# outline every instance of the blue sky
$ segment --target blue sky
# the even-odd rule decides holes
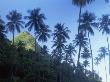
[[[2,18],[6,21],[7,21],[5,16],[9,13],[9,11],[16,9],[17,10],[23,14],[23,16],[27,15],[27,11],[28,9],[39,8],[37,7],[41,8],[41,12],[45,14],[47,19],[45,22],[45,23],[49,25],[51,30],[53,30],[53,28],[57,22],[62,23],[66,24],[64,25],[70,28],[69,29],[71,30],[70,36],[71,38],[72,39],[68,41],[71,42],[74,38],[74,36],[77,32],[77,25],[78,25],[77,21],[78,17],[79,9],[78,7],[72,5],[71,0],[2,0],[0,3],[0,14]],[[110,3],[107,4],[103,1],[105,0],[97,0],[91,5],[87,5],[87,6],[83,8],[83,13],[86,9],[87,10],[91,12],[94,12],[97,17],[99,17],[103,14],[109,14],[110,12]],[[96,53],[99,48],[99,47],[108,45],[106,43],[106,36],[101,36],[101,32],[100,34],[97,30],[95,30],[95,34],[94,38],[92,35],[91,39],[91,43],[93,44],[92,48],[93,48],[94,57]],[[100,76],[102,76],[104,81],[105,82],[105,77],[104,73],[105,75],[104,68],[104,63],[103,63],[99,66],[100,70]],[[47,44],[50,49],[51,47],[51,38]],[[12,38],[12,34],[10,33],[7,34],[7,35],[9,39]],[[105,59],[107,60],[106,64],[108,64],[108,58]],[[24,31],[27,29],[22,29],[22,31]],[[31,32],[32,34],[34,33],[32,32]],[[110,81],[109,79],[108,81]]]

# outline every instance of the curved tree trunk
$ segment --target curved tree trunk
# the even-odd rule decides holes
[[[79,51],[78,56],[77,67],[79,66],[80,62],[80,55],[81,49],[81,45],[79,45]]]
[[[90,48],[90,51],[92,59],[92,68],[93,78],[94,76],[94,72],[93,74],[94,70],[94,66],[93,61],[94,63],[93,59],[93,55],[92,51],[91,42],[89,35],[89,31],[88,33],[88,36]]]
[[[79,66],[80,56],[81,49],[81,45],[79,45],[79,50],[78,57],[77,66]],[[79,16],[79,20],[80,20],[81,16],[81,14],[82,6],[80,6]],[[80,21],[79,22],[78,31],[78,35],[79,33],[79,31]]]
[[[13,46],[14,44],[14,28],[13,30]]]
[[[98,74],[99,76],[99,66],[97,64]]]
[[[109,61],[109,76],[110,74],[110,57],[109,46],[109,40],[107,36],[107,41],[108,49]]]
[[[36,37],[35,40],[35,53],[37,53],[36,48]]]
[[[37,53],[36,48],[36,32],[34,33],[35,39],[35,53]]]
[[[79,20],[80,20],[81,16],[82,6],[80,6],[79,16]],[[79,31],[80,29],[79,30],[80,22],[80,21],[79,21],[78,32],[79,35]]]
[[[106,82],[107,82],[107,72],[106,65],[105,63],[105,68],[106,78]],[[104,58],[104,64],[105,62],[105,56]]]

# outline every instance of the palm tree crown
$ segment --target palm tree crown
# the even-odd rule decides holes
[[[57,52],[57,58],[58,56],[61,62],[61,57],[62,59],[63,52],[65,48],[66,39],[69,39],[69,35],[68,34],[70,31],[69,32],[68,27],[65,27],[64,24],[61,24],[59,23],[55,25],[55,29],[53,35],[53,41],[54,43],[52,47],[55,47],[55,51]]]
[[[6,30],[5,32],[5,27],[4,22],[1,18],[0,16],[0,44],[2,40],[3,41],[5,38],[6,37],[5,34]]]
[[[83,50],[82,54],[81,52],[82,55],[80,56],[84,59],[87,59],[91,57],[91,55],[89,49],[85,47]]]
[[[72,2],[74,5],[81,6],[85,6],[87,4],[91,3],[92,1],[96,1],[94,0],[72,0]]]
[[[54,38],[53,37],[54,40],[58,39],[64,42],[67,40],[65,39],[69,39],[69,35],[67,34],[71,31],[68,30],[68,27],[65,27],[64,24],[62,24],[58,23],[57,25],[56,23],[55,29],[53,34]]]
[[[73,40],[74,45],[77,46],[86,47],[88,43],[88,41],[87,43],[88,38],[86,38],[84,34],[82,32],[80,33],[77,35],[76,34],[75,40]]]
[[[83,14],[82,15],[79,21],[80,21],[81,25],[80,25],[79,29],[84,31],[84,32],[86,35],[88,31],[91,35],[94,35],[94,32],[92,28],[93,27],[97,25],[98,24],[94,22],[95,20],[95,15],[92,13],[90,13],[87,11]]]
[[[6,25],[8,28],[7,29],[11,32],[15,31],[16,29],[19,33],[20,31],[20,27],[23,28],[24,21],[23,23],[22,19],[22,15],[15,10],[12,11],[6,16],[9,21]]]
[[[31,31],[33,27],[34,29],[35,33],[36,32],[40,31],[38,30],[42,28],[40,27],[45,27],[44,21],[46,18],[44,14],[40,13],[40,8],[36,8],[38,9],[29,10],[29,12],[28,10],[29,16],[25,16],[25,19],[29,20],[28,21],[26,25],[25,26],[25,27],[29,27],[28,30]]]
[[[108,55],[107,48],[105,47],[101,47],[99,50],[99,55],[100,59],[105,58],[106,55]]]
[[[41,27],[37,33],[37,35],[38,41],[45,42],[47,42],[48,38],[50,38],[50,34],[48,34],[52,31],[50,30],[48,25],[44,26],[46,27]]]
[[[13,45],[14,43],[14,33],[16,29],[18,33],[19,31],[20,33],[20,28],[23,28],[24,21],[23,23],[22,19],[22,15],[15,10],[12,11],[6,16],[8,20],[8,23],[6,24],[7,30],[8,30],[13,33]]]
[[[102,34],[106,34],[104,33],[109,34],[110,34],[110,20],[109,15],[102,15],[102,18],[99,19],[100,22],[98,23],[100,24],[99,27],[99,31],[102,31]]]
[[[65,55],[66,53],[65,58],[66,62],[73,63],[73,56],[75,56],[76,52],[75,48],[72,44],[71,42],[70,44],[65,46]]]

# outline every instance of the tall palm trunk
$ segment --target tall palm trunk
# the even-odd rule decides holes
[[[67,57],[68,57],[66,53],[66,65],[67,63]]]
[[[105,68],[106,78],[106,82],[107,82],[107,74],[106,65],[105,63]],[[105,62],[105,55],[104,57],[104,64]]]
[[[88,34],[88,39],[89,39],[90,51],[92,59],[92,74],[94,70],[94,65],[93,64],[94,60],[93,62],[93,56],[91,44],[90,36],[89,35],[89,31]],[[93,75],[94,77],[94,74]]]
[[[99,76],[99,66],[97,64],[98,74]]]
[[[78,57],[77,66],[78,68],[80,61],[79,63],[80,59],[80,55],[81,49],[81,45],[79,45],[79,50]]]
[[[108,49],[109,61],[109,76],[110,74],[110,57],[109,46],[109,40],[107,35],[107,41]]]
[[[13,46],[14,44],[14,28],[13,30]]]
[[[36,48],[36,32],[34,32],[35,40],[35,53],[37,53]]]
[[[80,6],[79,17],[79,24],[78,29],[78,33],[79,35],[79,31],[80,21],[81,16],[82,6]]]

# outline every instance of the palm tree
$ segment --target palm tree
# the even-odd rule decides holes
[[[79,66],[80,62],[80,57],[82,48],[85,48],[86,47],[88,42],[86,41],[88,40],[82,32],[81,32],[77,35],[76,36],[74,41],[73,39],[73,45],[74,43],[75,47],[79,46],[79,51],[78,55],[77,66]]]
[[[77,6],[80,7],[79,16],[79,21],[81,16],[82,7],[86,6],[86,5],[91,3],[92,1],[96,1],[94,0],[72,0],[72,3]],[[78,28],[78,34],[79,32],[79,27]],[[79,26],[80,26],[80,20],[79,22]]]
[[[69,35],[67,34],[71,31],[68,30],[68,27],[65,27],[64,24],[58,23],[55,25],[55,29],[53,35],[53,40],[54,44],[53,44],[52,48],[55,47],[54,51],[55,51],[57,52],[53,54],[57,57],[53,57],[56,58],[58,63],[56,64],[61,66],[58,67],[60,67],[59,76],[59,82],[63,81],[62,80],[62,66],[60,64],[64,54],[63,51],[64,53],[65,47],[66,39],[69,39]],[[58,80],[58,79],[57,78],[57,80]]]
[[[46,19],[45,15],[41,13],[40,13],[40,8],[36,8],[36,9],[30,10],[28,11],[29,16],[25,16],[25,19],[27,19],[29,21],[26,23],[25,27],[28,27],[28,30],[31,31],[34,28],[34,33],[35,35],[34,36],[35,36],[35,52],[36,52],[36,34],[38,34],[37,37],[39,37],[39,39],[37,40],[44,42],[47,41],[47,37],[49,37],[49,35],[48,35],[48,31],[50,31],[48,30],[48,26],[44,24],[44,20]],[[46,34],[46,35],[45,34]],[[45,36],[44,35],[45,35]]]
[[[6,34],[4,22],[1,18],[0,16],[0,55],[3,51],[3,47],[5,42],[6,42],[6,39],[5,32]]]
[[[41,54],[46,55],[48,55],[48,51],[49,52],[47,47],[48,46],[44,45],[43,46],[41,49]]]
[[[76,52],[75,48],[72,44],[71,42],[70,44],[65,46],[65,54],[66,54],[65,58],[66,64],[68,62],[69,63],[73,63],[73,56],[75,56]]]
[[[15,30],[17,30],[17,32],[20,32],[20,28],[24,28],[23,27],[24,22],[22,21],[22,17],[21,13],[18,13],[17,10],[14,10],[12,11],[7,15],[6,16],[8,20],[8,23],[6,25],[8,31],[12,32],[13,36],[13,46],[14,44],[14,40]]]
[[[52,31],[50,29],[49,31],[49,26],[47,24],[45,27],[41,27],[37,33],[37,37],[35,38],[38,38],[38,41],[45,42],[47,42],[48,38],[50,38],[50,34],[48,34]]]
[[[105,58],[107,54],[108,56],[107,49],[106,47],[101,47],[99,50],[99,56],[101,60],[103,57],[104,61],[105,62]],[[105,63],[105,68],[106,76],[106,82],[107,82],[107,72],[106,65]]]
[[[95,65],[97,66],[98,72],[98,76],[99,74],[99,67],[98,67],[101,61],[102,60],[98,57],[94,57],[96,58],[94,59],[95,61]]]
[[[90,63],[88,63],[90,62],[86,60],[82,62],[84,63],[83,64],[86,70],[87,65],[88,67]]]
[[[87,59],[91,58],[91,55],[89,49],[85,47],[83,50],[82,54],[81,52],[82,55],[81,56],[82,58],[87,60]]]
[[[68,34],[70,31],[69,32],[68,27],[65,27],[64,24],[58,23],[55,25],[55,29],[53,35],[53,40],[54,44],[53,44],[52,48],[55,47],[55,51],[59,53],[57,53],[58,56],[56,57],[59,57],[59,61],[61,61],[62,57],[62,55],[61,55],[63,51],[65,48],[66,39],[69,39],[69,35]]]
[[[101,31],[103,36],[103,34],[106,34],[107,36],[107,40],[108,48],[109,60],[109,65],[110,63],[110,58],[109,45],[109,40],[108,36],[110,33],[110,20],[109,15],[105,14],[107,15],[102,15],[102,18],[99,19],[99,31]],[[109,71],[110,74],[110,69]],[[109,67],[110,68],[110,64]]]
[[[105,0],[106,3],[110,2],[108,1],[110,0]]]
[[[6,33],[5,28],[4,22],[1,18],[0,16],[0,44],[4,41],[6,36],[5,35],[5,31]]]
[[[91,55],[92,59],[92,73],[93,71],[93,65],[94,67],[93,62],[93,57],[91,45],[91,42],[89,34],[94,35],[94,32],[92,27],[97,27],[97,23],[94,22],[96,17],[95,16],[93,13],[89,13],[87,10],[83,15],[82,13],[81,19],[80,17],[80,21],[79,19],[81,25],[79,27],[80,30],[84,32],[85,36],[86,35],[88,34],[88,38],[89,42]]]

